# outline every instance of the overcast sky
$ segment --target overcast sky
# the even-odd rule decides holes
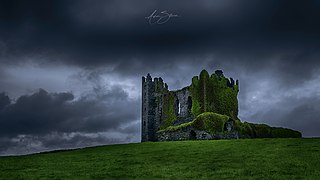
[[[193,76],[199,74],[202,69],[207,69],[211,73],[218,69],[222,69],[225,75],[240,80],[239,105],[239,117],[243,121],[286,127],[301,131],[304,137],[320,137],[320,0],[301,1],[291,0],[156,0],[80,0],[76,1],[60,0],[48,1],[0,0],[0,155],[23,154],[47,150],[119,143],[140,142],[141,76],[150,73],[153,77],[160,76],[168,83],[170,89],[178,89],[190,84]],[[147,19],[156,9],[158,14],[164,11],[178,16],[172,17],[164,24],[149,24]]]

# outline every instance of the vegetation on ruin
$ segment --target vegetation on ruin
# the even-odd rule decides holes
[[[174,108],[175,100],[176,99],[174,93],[172,92],[167,92],[163,97],[163,108],[162,112],[163,116],[161,120],[161,129],[164,129],[168,127],[173,125],[173,123],[177,118]]]
[[[277,127],[271,127],[267,125],[263,124],[257,124],[242,122],[239,120],[232,120],[234,130],[238,131],[240,138],[299,138],[302,136],[300,132],[293,130],[285,128]],[[211,134],[219,133],[224,132],[224,126],[227,121],[231,120],[230,117],[216,113],[210,112],[206,112],[197,116],[193,121],[175,126],[169,126],[157,132],[168,132],[177,131],[188,127],[196,129],[205,131]]]
[[[210,112],[205,112],[207,113],[203,113],[197,116],[193,121],[174,126],[170,126],[166,128],[159,131],[157,132],[170,132],[180,130],[184,128],[190,127],[195,129],[200,130],[206,131],[213,134],[214,133],[219,133],[224,131],[224,125],[229,119],[229,117],[228,116]]]
[[[238,131],[240,136],[240,137],[247,138],[255,137],[255,133],[252,128],[250,124],[251,123],[243,122],[243,123],[238,120],[236,120],[234,124],[234,129]]]
[[[239,87],[232,79],[228,79],[221,74],[219,75],[214,72],[211,76],[206,70],[202,70],[199,76],[193,77],[191,85],[187,87],[192,96],[192,103],[191,112],[192,116],[196,118],[191,122],[183,124],[177,126],[173,126],[174,122],[177,118],[175,110],[175,97],[174,92],[166,92],[163,97],[163,115],[161,119],[161,123],[160,132],[169,131],[176,131],[187,127],[191,127],[198,130],[204,130],[211,134],[223,132],[224,130],[224,124],[230,119],[232,118],[234,130],[238,131],[240,138],[297,138],[301,137],[301,133],[290,129],[277,127],[273,127],[263,124],[254,124],[245,122],[243,123],[237,118],[238,110],[238,103],[237,96]],[[163,87],[163,84],[160,84],[159,87]],[[157,89],[160,89],[157,84]]]
[[[158,80],[158,81],[155,82],[155,92],[158,93],[165,93],[169,91],[164,87],[164,85],[163,81]]]
[[[197,116],[197,117],[194,121],[192,126],[196,129],[205,131],[212,134],[217,133],[223,132],[224,130],[224,125],[229,119],[229,117],[228,116],[210,112],[206,112]]]
[[[237,130],[242,138],[246,138],[250,137],[255,138],[299,138],[302,136],[300,132],[290,129],[279,127],[271,127],[265,124],[257,124],[249,123],[245,122],[243,123],[239,121],[236,121],[235,126],[235,130]]]
[[[0,157],[0,179],[318,179],[320,176],[320,139],[302,139],[256,139],[222,140],[188,141],[151,142],[132,144],[112,145],[88,148],[76,150],[46,153],[23,156],[5,157]]]
[[[293,129],[284,128],[276,127],[272,127],[271,132],[271,137],[284,138],[292,138],[290,137],[300,138],[302,136],[300,132],[292,130]]]
[[[158,132],[170,132],[180,130],[184,128],[191,127],[194,121],[192,121],[190,122],[185,123],[178,125],[174,126],[170,126],[164,129],[159,130]]]
[[[227,86],[229,80],[223,76],[217,76],[214,72],[210,77],[206,70],[202,70],[199,77],[195,76],[192,80],[192,83],[189,88],[192,95],[192,107],[191,111],[194,117],[195,117],[202,113],[207,112],[214,112],[232,117],[233,119],[237,119],[238,103],[237,97],[238,91],[238,87],[235,83],[232,87]]]

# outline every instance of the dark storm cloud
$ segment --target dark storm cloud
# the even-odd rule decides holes
[[[310,68],[318,68],[314,65],[319,55],[319,42],[320,14],[318,1],[309,1],[302,3],[298,1],[225,1],[221,0],[211,1],[206,0],[181,2],[177,1],[134,1],[122,0],[118,1],[51,1],[47,2],[39,1],[26,2],[22,1],[3,1],[1,14],[2,22],[1,30],[3,45],[7,50],[1,60],[9,63],[25,60],[25,56],[42,61],[61,61],[65,63],[91,67],[104,66],[112,66],[115,72],[130,75],[145,74],[149,71],[166,70],[171,71],[182,63],[189,65],[207,63],[202,60],[208,55],[214,54],[215,60],[208,62],[212,66],[224,62],[243,68],[250,72],[260,71],[269,68],[270,65],[278,69],[282,67],[278,72],[284,72],[282,68],[288,70],[284,77],[286,81],[298,78],[308,77]],[[149,26],[145,19],[154,9],[171,11],[181,16],[161,26]],[[42,54],[43,58],[34,58],[34,54]],[[296,73],[291,72],[297,69]]]
[[[168,57],[178,57],[182,55],[196,56],[206,53],[216,53],[240,55],[244,53],[260,55],[273,53],[280,50],[287,50],[288,44],[291,48],[300,48],[319,47],[319,40],[320,16],[318,1],[307,1],[302,4],[298,1],[225,1],[221,0],[211,1],[206,0],[181,2],[177,1],[135,1],[121,0],[119,1],[64,1],[51,1],[47,2],[39,1],[26,2],[22,1],[3,1],[1,15],[2,21],[1,30],[2,38],[8,49],[8,55],[24,54],[30,54],[42,52],[52,58],[60,54],[61,60],[70,63],[87,66],[107,64],[116,65],[120,71],[123,63],[132,65],[140,70],[145,66],[150,67],[155,66],[150,59],[163,59],[158,65],[162,66],[173,61]],[[171,11],[182,16],[172,20],[162,26],[149,26],[145,19],[154,9]],[[139,62],[134,61],[134,57],[139,58]]]
[[[0,93],[0,111],[10,104],[10,100],[8,96],[4,93]]]
[[[128,140],[138,140],[137,135],[139,132],[136,122],[139,118],[139,103],[134,100],[128,99],[128,95],[119,87],[112,87],[108,89],[95,90],[93,94],[88,94],[75,99],[72,93],[49,93],[41,89],[36,93],[19,97],[16,102],[9,105],[7,96],[1,93],[0,103],[6,105],[0,112],[0,142],[7,145],[2,146],[2,151],[15,148],[20,147],[23,139],[31,143],[35,140],[40,143],[39,147],[35,146],[29,146],[38,150],[42,150],[56,148],[75,147],[120,142],[124,141],[125,135],[129,135],[133,136]],[[118,133],[118,135],[110,135],[108,138],[102,135],[96,136],[101,132]],[[79,133],[76,135],[68,138],[64,137],[74,133]],[[89,133],[94,134],[94,136],[84,136]]]
[[[138,119],[138,108],[135,109],[137,102],[128,100],[127,94],[120,87],[114,87],[105,93],[93,96],[86,96],[75,99],[71,93],[49,93],[41,89],[38,92],[31,95],[25,95],[18,98],[16,102],[2,109],[0,116],[1,121],[0,132],[0,136],[15,136],[19,134],[34,134],[38,135],[45,134],[49,132],[97,132],[111,130],[109,129],[116,130],[123,124],[127,123],[128,119]],[[122,108],[126,104],[131,108],[123,112]]]

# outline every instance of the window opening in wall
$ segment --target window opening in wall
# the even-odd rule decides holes
[[[175,114],[178,115],[180,114],[180,104],[178,99],[176,99],[175,106],[174,111],[175,109]]]
[[[192,108],[192,100],[190,96],[189,95],[187,103],[188,107],[187,105],[188,108],[189,113],[190,112]]]

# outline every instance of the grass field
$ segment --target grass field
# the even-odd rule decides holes
[[[320,179],[320,139],[242,139],[240,140],[185,141],[146,143],[102,146],[69,151],[55,152],[23,156],[7,157],[0,157],[0,179],[70,179],[130,179],[134,178],[143,179],[158,178],[185,179],[194,178],[223,179]]]

